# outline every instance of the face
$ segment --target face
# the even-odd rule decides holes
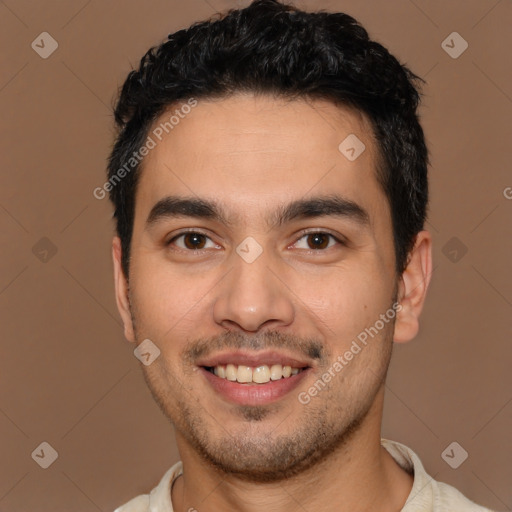
[[[390,208],[376,177],[376,147],[369,124],[356,113],[323,101],[285,100],[241,94],[223,100],[201,101],[151,150],[145,160],[137,191],[127,307],[118,298],[127,338],[137,343],[149,338],[161,354],[142,370],[155,399],[175,426],[180,449],[189,449],[224,471],[255,481],[282,478],[306,469],[349,438],[362,425],[382,388],[390,357],[394,331],[401,319],[393,307],[398,292]],[[353,133],[366,147],[357,158],[339,144]],[[118,247],[114,259],[120,276]],[[118,295],[123,295],[123,285],[118,283]]]

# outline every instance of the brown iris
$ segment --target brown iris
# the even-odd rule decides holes
[[[187,233],[183,235],[184,245],[189,249],[194,250],[201,249],[205,246],[207,239],[205,235],[198,233]]]
[[[307,240],[308,246],[312,249],[325,249],[329,244],[330,235],[323,233],[313,233],[308,235],[307,236]]]

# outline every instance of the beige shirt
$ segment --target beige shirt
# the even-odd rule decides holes
[[[447,484],[435,481],[426,472],[418,456],[405,445],[381,438],[381,443],[400,466],[410,473],[414,473],[414,483],[405,505],[400,512],[493,512],[489,509],[478,505],[468,499],[455,488]],[[113,512],[173,512],[173,507],[171,501],[171,487],[173,482],[182,472],[182,463],[178,462],[166,472],[158,485],[148,494],[138,496]]]

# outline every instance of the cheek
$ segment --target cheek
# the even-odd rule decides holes
[[[197,319],[205,317],[204,309],[208,302],[208,291],[213,289],[216,281],[206,276],[200,276],[195,272],[187,272],[182,269],[178,270],[165,263],[154,258],[148,258],[144,262],[141,258],[133,268],[132,283],[132,296],[135,307],[136,319],[141,336],[158,339],[168,342],[189,334],[191,329],[198,328]]]
[[[303,313],[311,318],[323,335],[337,344],[342,343],[348,343],[367,327],[374,324],[381,314],[385,313],[390,306],[390,288],[388,284],[369,270],[359,272],[347,269],[346,271],[339,270],[321,278],[311,279],[302,279],[296,284],[297,295],[300,299],[297,306],[304,309]]]

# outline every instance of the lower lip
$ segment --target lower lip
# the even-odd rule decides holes
[[[310,369],[308,368],[291,377],[281,379],[263,384],[243,384],[218,377],[201,366],[201,371],[214,390],[224,398],[231,402],[241,405],[263,405],[272,403],[277,401],[298,387],[300,383],[306,376]]]

